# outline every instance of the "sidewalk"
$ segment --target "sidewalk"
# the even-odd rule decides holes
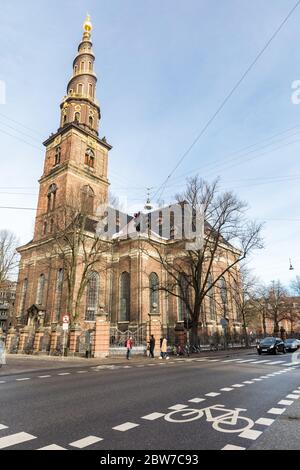
[[[103,364],[110,365],[123,364],[128,362],[125,356],[108,357],[103,359],[95,358],[90,358],[72,357],[68,356],[63,358],[58,356],[32,355],[8,354],[6,356],[6,363],[0,369],[0,376],[9,375],[32,372],[53,369],[60,369],[84,367],[91,367]],[[215,351],[211,352],[207,351],[197,354],[191,354],[190,359],[201,357],[230,357],[243,354],[246,355],[251,355],[256,354],[256,349],[246,349],[238,349],[223,351]],[[130,362],[137,363],[142,363],[151,360],[149,357],[132,355]],[[175,356],[169,356],[175,359],[180,359]],[[187,356],[183,356],[182,358],[187,358]],[[157,356],[154,360],[158,360]]]
[[[298,399],[281,415],[277,419],[249,449],[250,450],[300,450],[300,399]]]

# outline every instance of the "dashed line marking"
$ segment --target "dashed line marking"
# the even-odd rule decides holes
[[[0,424],[0,430],[8,429],[8,427],[6,425]]]
[[[235,389],[228,387],[224,387],[226,388],[222,388],[221,391],[222,391],[228,392],[233,390]]]
[[[88,437],[75,441],[69,444],[71,446],[80,449],[82,449],[99,442],[104,440],[101,438],[94,436],[88,436]]]
[[[248,359],[246,360],[239,360],[238,363],[246,363],[251,362],[254,360],[252,359]]]
[[[50,375],[44,375],[42,376],[38,376],[38,378],[43,378],[41,379],[45,378],[49,378],[52,376]]]
[[[126,422],[122,424],[112,428],[114,430],[122,432],[125,432],[129,430],[139,426],[139,424],[134,423],[130,422]]]
[[[60,373],[56,375],[60,376],[64,376],[69,375],[71,374],[68,372],[64,373]]]
[[[167,409],[169,409],[177,411],[179,411],[183,409],[187,408],[187,405],[179,404],[172,406]]]
[[[210,397],[215,397],[220,395],[220,393],[215,392],[211,392],[204,395]]]
[[[29,441],[37,438],[34,436],[24,432],[14,434],[10,435],[0,438],[0,449],[6,448],[14,445]]]
[[[20,379],[16,379],[16,381],[26,381],[31,379],[29,378],[18,378]]]
[[[266,426],[270,426],[272,423],[273,425],[274,419],[266,418],[261,418],[259,419],[254,423]]]
[[[253,381],[262,381],[262,379],[260,378],[254,378]]]
[[[192,398],[194,399],[190,399],[189,402],[194,403],[199,403],[205,401],[205,399],[203,398]]]
[[[289,406],[295,402],[292,400],[282,400],[278,402],[278,405],[282,405]]]
[[[290,394],[285,397],[288,399],[293,399],[294,400],[299,398],[299,396],[300,395]]]
[[[82,371],[77,371],[78,375],[79,374],[87,373],[89,371],[84,371],[86,370]]]
[[[162,417],[166,415],[165,414],[157,412],[153,412],[155,413],[152,413],[141,418],[143,419],[151,421],[153,421]]]
[[[286,408],[272,408],[266,413],[272,414],[279,415],[283,414],[286,410]]]
[[[252,430],[254,429],[250,429],[243,431],[240,435],[239,433],[239,437],[251,440],[256,440],[262,433],[262,431]]]
[[[246,385],[240,384],[236,384],[232,385],[232,387],[237,388],[241,388],[245,386]]]
[[[6,381],[0,381],[0,384],[2,384],[6,383]]]
[[[247,384],[252,384],[255,382],[251,381],[245,381],[242,383]]]
[[[239,446],[228,444],[226,446],[221,449],[222,450],[239,451],[246,450],[246,448]]]
[[[48,450],[52,451],[53,449],[53,451],[60,450],[68,450],[60,446],[55,444],[51,444],[51,445],[46,446],[39,449],[37,450],[44,450],[48,451]]]

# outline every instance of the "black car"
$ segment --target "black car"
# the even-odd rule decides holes
[[[295,351],[299,349],[300,347],[300,340],[291,338],[285,340],[285,344],[286,350],[291,351]]]
[[[257,351],[260,356],[262,353],[275,354],[281,352],[285,354],[286,353],[286,349],[285,344],[283,340],[279,338],[269,337],[267,337],[260,341],[258,345],[257,346]]]

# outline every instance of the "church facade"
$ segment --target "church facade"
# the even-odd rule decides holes
[[[50,352],[58,348],[58,339],[62,331],[63,316],[67,314],[71,317],[69,334],[73,331],[74,338],[69,345],[73,353],[83,353],[92,341],[98,313],[104,311],[109,328],[110,349],[123,344],[123,338],[132,334],[137,344],[142,344],[149,335],[149,324],[156,320],[156,335],[167,335],[170,342],[176,342],[184,332],[184,323],[187,313],[183,304],[178,298],[158,289],[161,283],[166,282],[167,274],[155,254],[142,248],[142,236],[134,237],[117,236],[123,227],[117,227],[115,236],[101,245],[102,260],[93,258],[92,268],[88,272],[88,279],[84,280],[84,253],[78,253],[72,273],[66,273],[65,250],[59,251],[56,233],[65,218],[65,210],[74,202],[87,206],[89,227],[96,218],[97,207],[108,202],[109,182],[108,172],[109,154],[112,147],[104,138],[99,138],[99,126],[101,118],[100,106],[96,98],[96,87],[97,79],[94,69],[95,58],[91,40],[92,24],[87,17],[78,51],[73,63],[73,72],[67,87],[67,93],[60,106],[60,128],[44,142],[46,150],[43,174],[39,181],[39,194],[33,240],[18,249],[21,256],[15,310],[15,330],[25,334],[20,349],[37,352]],[[211,299],[206,299],[199,328],[209,334],[222,333],[221,314],[217,305],[212,305]],[[226,302],[230,327],[240,332],[240,325],[233,297],[227,288]],[[86,241],[81,247],[82,252],[93,249],[95,231],[85,226],[84,235]],[[156,244],[174,256],[174,243],[157,238]],[[73,281],[73,293],[77,300],[69,299],[67,294],[71,277]],[[132,225],[134,219],[128,215],[127,222]],[[70,229],[64,226],[66,239]],[[39,341],[36,340],[36,332],[40,332]],[[228,256],[235,256],[229,249]]]

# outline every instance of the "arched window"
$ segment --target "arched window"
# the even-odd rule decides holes
[[[219,281],[220,294],[223,310],[223,316],[226,317],[227,313],[227,291],[226,282],[224,277],[221,277]]]
[[[75,65],[74,70],[74,71],[75,76],[78,72],[78,65]]]
[[[67,115],[65,114],[63,118],[63,125],[65,125],[67,121]]]
[[[85,165],[86,165],[91,168],[94,168],[95,164],[95,155],[93,150],[89,148],[86,150],[85,157]]]
[[[27,293],[28,287],[28,278],[24,279],[22,286],[21,293],[20,303],[19,312],[20,315],[22,320],[21,319],[22,324],[25,324],[26,314],[25,310],[26,304]]]
[[[43,274],[42,273],[39,277],[38,281],[36,299],[36,304],[39,305],[43,305],[44,297],[45,279],[45,275]]]
[[[45,221],[43,225],[43,235],[46,235],[47,233],[47,222]]]
[[[78,123],[80,122],[80,113],[78,112],[76,112],[74,116],[74,121]]]
[[[56,184],[52,184],[49,188],[47,196],[48,201],[47,202],[47,212],[52,211],[55,209],[56,202],[56,198],[57,188]]]
[[[84,71],[85,69],[85,65],[84,61],[82,61],[80,67],[81,71]]]
[[[150,299],[150,312],[159,312],[159,290],[158,292],[159,284],[159,279],[157,274],[153,272],[153,273],[150,274],[149,279]],[[154,304],[156,304],[155,308]]]
[[[184,321],[185,318],[188,318],[188,313],[187,304],[189,296],[187,279],[186,278],[184,274],[181,274],[179,278],[178,293],[179,297],[178,298],[178,321],[180,322]]]
[[[52,218],[50,221],[50,233],[53,233],[54,224],[54,220]]]
[[[89,186],[84,186],[81,191],[81,209],[83,213],[89,214],[93,214],[94,210],[94,193],[93,189]]]
[[[89,64],[89,71],[92,71],[92,63],[90,60],[88,64]]]
[[[92,98],[93,94],[93,85],[91,84],[89,84],[89,94]]]
[[[64,272],[63,268],[62,268],[58,270],[57,275],[56,283],[55,302],[55,321],[60,321],[61,311],[62,296],[64,277]]]
[[[90,274],[87,286],[86,309],[85,321],[95,321],[95,316],[97,312],[98,305],[99,289],[99,274],[96,272],[94,272]]]
[[[55,163],[53,164],[58,165],[59,165],[61,161],[61,148],[59,145],[57,148],[56,146],[55,153]]]
[[[84,84],[80,83],[78,85],[78,94],[82,95],[83,93],[83,85]]]
[[[94,120],[92,116],[90,116],[89,119],[89,125],[92,129],[93,128],[94,122]]]
[[[207,287],[209,290],[207,295],[209,300],[209,314],[210,320],[216,320],[215,300],[214,296],[213,279],[211,274],[209,274],[207,282]]]
[[[120,321],[130,321],[130,275],[128,272],[124,272],[121,274],[120,291]]]

